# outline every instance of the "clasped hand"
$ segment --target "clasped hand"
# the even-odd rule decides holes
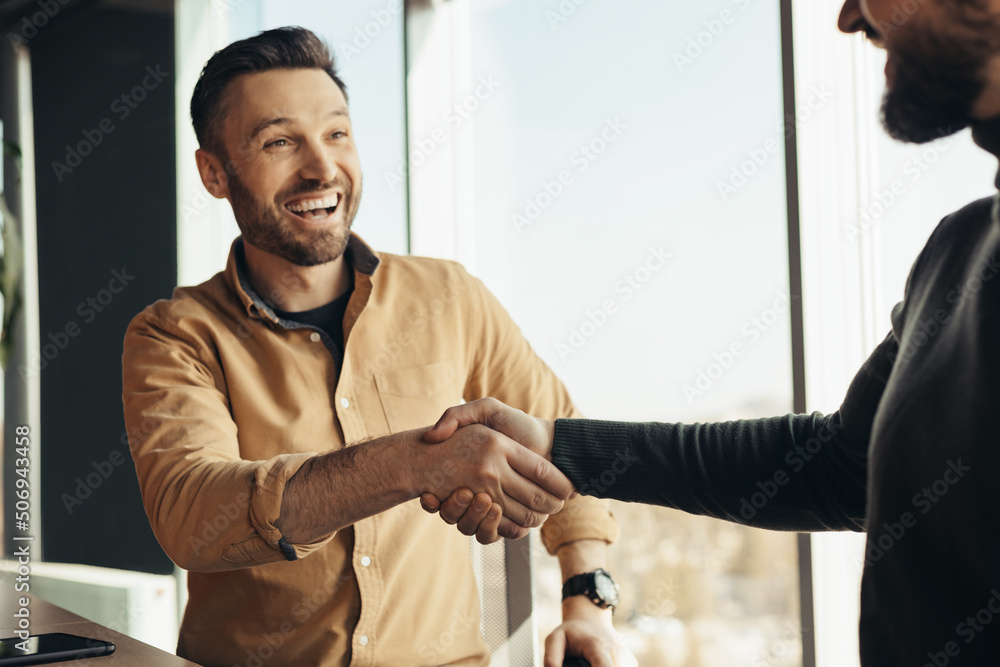
[[[474,535],[481,544],[490,544],[502,537],[517,539],[526,536],[529,528],[541,525],[548,516],[562,509],[562,501],[576,495],[571,482],[549,461],[554,433],[554,422],[535,418],[491,398],[485,398],[448,409],[434,426],[423,435],[423,442],[439,446],[451,441],[460,429],[469,430],[469,436],[479,442],[485,439],[493,440],[492,446],[502,450],[515,474],[499,474],[474,488],[461,484],[448,492],[426,492],[421,495],[421,504],[427,512],[439,512],[447,523],[456,524],[463,534]]]
[[[490,397],[448,409],[434,426],[421,438],[432,447],[442,447],[465,429],[484,429],[504,444],[513,443],[521,452],[521,461],[534,460],[539,467],[534,470],[517,468],[544,488],[544,482],[559,482],[550,492],[572,487],[570,481],[550,463],[555,422],[533,418]],[[523,514],[522,507],[534,505],[520,496],[521,503],[511,502],[485,487],[468,488],[459,486],[446,497],[430,493],[421,495],[421,505],[429,512],[439,512],[446,522],[457,525],[462,533],[475,536],[479,542],[486,544],[496,541],[499,537],[518,538],[527,534],[529,528],[540,523],[545,517],[537,513]],[[584,656],[595,667],[637,667],[636,658],[623,646],[623,639],[613,626],[610,612],[600,609],[584,597],[576,597],[563,602],[563,623],[550,634],[545,643],[545,667],[561,665],[565,656]],[[539,499],[545,495],[539,490],[535,490]],[[526,490],[527,479],[519,487]],[[530,516],[530,522],[523,521],[524,516]]]

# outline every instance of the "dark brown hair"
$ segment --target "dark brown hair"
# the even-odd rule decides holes
[[[214,54],[202,70],[192,96],[190,109],[193,126],[201,147],[222,157],[227,157],[221,134],[221,127],[225,109],[225,94],[229,83],[239,75],[278,69],[312,68],[324,70],[338,86],[347,99],[346,86],[337,74],[334,59],[327,45],[311,31],[300,27],[283,27],[262,32],[252,37],[232,43]]]

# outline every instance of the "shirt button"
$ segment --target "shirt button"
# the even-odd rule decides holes
[[[369,638],[366,636],[361,636],[359,639],[359,643],[363,646],[367,646],[369,642]]]
[[[316,342],[320,341],[321,336],[318,332],[314,332],[310,334],[310,339],[312,342]]]
[[[371,562],[372,562],[370,557],[366,556],[365,556],[360,559],[361,566],[367,567],[370,566]]]
[[[348,409],[350,405],[350,401],[345,397],[343,399],[342,397],[340,402],[342,407],[346,409],[347,407]]]

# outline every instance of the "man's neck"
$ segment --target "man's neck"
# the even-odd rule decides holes
[[[243,244],[249,282],[259,296],[279,309],[288,312],[300,312],[320,307],[343,295],[351,287],[350,267],[343,254],[333,261],[314,266],[304,267],[296,265],[282,258],[259,249],[244,240]]]

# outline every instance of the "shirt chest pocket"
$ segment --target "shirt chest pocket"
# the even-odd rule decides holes
[[[375,374],[375,383],[390,432],[398,432],[433,425],[447,408],[461,403],[464,384],[459,377],[452,362],[447,361]]]

